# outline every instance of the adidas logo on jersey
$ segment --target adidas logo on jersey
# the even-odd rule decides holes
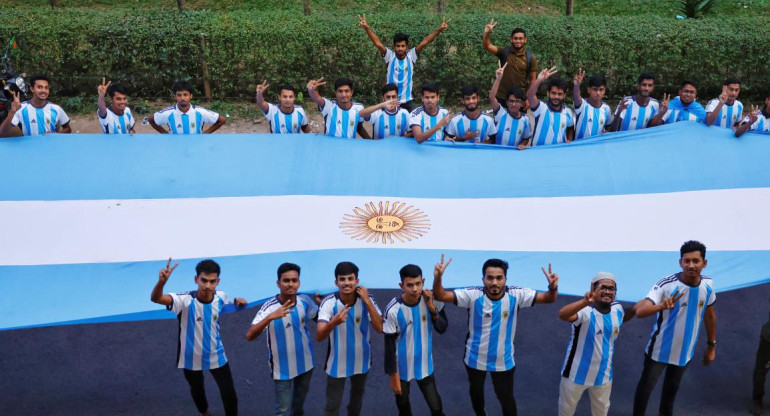
[[[32,124],[36,124],[36,119],[32,119],[31,122]]]
[[[180,128],[182,128],[182,126],[183,125],[179,124],[175,127]]]
[[[483,315],[483,317],[487,318],[491,318],[491,313],[489,312],[485,312]]]
[[[285,327],[287,329],[292,327],[292,323],[290,322],[288,322]]]
[[[595,333],[598,335],[602,335],[603,333],[602,329],[600,329]]]
[[[200,317],[201,316],[197,317],[196,321],[201,322],[202,322],[202,318]]]

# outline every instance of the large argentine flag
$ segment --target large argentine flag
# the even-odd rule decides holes
[[[496,256],[510,261],[509,283],[544,290],[547,284],[539,268],[551,263],[560,277],[560,292],[580,295],[588,289],[590,278],[599,270],[611,271],[619,278],[619,300],[639,300],[659,278],[677,271],[678,249],[684,240],[699,239],[709,246],[707,273],[720,291],[763,282],[770,277],[770,172],[766,166],[770,137],[750,133],[736,140],[729,131],[686,122],[636,132],[610,134],[578,143],[517,151],[497,146],[430,143],[420,145],[403,138],[374,141],[336,139],[311,135],[226,135],[185,137],[142,135],[117,140],[98,135],[51,136],[0,141],[0,281],[6,295],[0,306],[0,329],[67,323],[164,318],[174,316],[148,300],[158,272],[170,255],[181,263],[165,287],[170,292],[194,289],[194,265],[202,258],[215,258],[222,266],[220,289],[255,302],[276,294],[276,267],[286,260],[302,265],[302,291],[332,292],[334,264],[347,259],[359,264],[361,284],[373,288],[397,288],[399,268],[408,263],[420,264],[430,285],[432,268],[442,252],[454,259],[445,276],[446,286],[479,285],[483,260]]]

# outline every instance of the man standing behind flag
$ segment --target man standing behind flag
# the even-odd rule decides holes
[[[262,83],[256,86],[256,102],[262,111],[270,126],[271,133],[277,134],[310,133],[310,127],[307,122],[308,118],[304,109],[300,106],[295,105],[296,91],[292,85],[288,84],[281,85],[279,88],[279,106],[268,103],[264,98],[264,92],[268,89],[269,85],[264,79]]]
[[[246,334],[246,339],[250,341],[256,339],[266,328],[268,332],[267,340],[269,361],[275,386],[274,416],[302,415],[305,399],[308,392],[314,364],[313,346],[307,322],[316,318],[318,310],[316,303],[308,295],[298,294],[300,283],[300,267],[292,263],[283,263],[277,268],[279,294],[265,302],[259,310]]]
[[[501,405],[504,416],[516,415],[517,411],[514,393],[514,342],[519,309],[530,307],[537,303],[553,303],[558,295],[558,275],[552,272],[550,264],[548,271],[542,269],[548,282],[548,291],[539,293],[531,289],[507,285],[507,277],[508,263],[500,259],[488,259],[482,267],[483,286],[449,290],[443,289],[442,276],[451,259],[445,264],[443,254],[441,260],[434,268],[434,280],[433,289],[434,297],[437,301],[454,303],[459,307],[469,309],[468,324],[464,361],[468,377],[470,395],[473,409],[476,416],[486,416],[485,407],[484,388],[487,372],[490,373],[496,395]]]
[[[494,55],[498,58],[500,65],[506,68],[501,82],[501,86],[498,90],[497,100],[505,102],[505,94],[512,87],[516,87],[526,92],[530,86],[535,83],[538,67],[536,57],[529,51],[525,49],[527,42],[527,38],[525,30],[521,28],[517,28],[513,29],[510,39],[510,45],[503,47],[496,46],[491,43],[489,38],[493,30],[497,23],[493,19],[485,26],[483,36],[483,48],[489,53]],[[529,105],[534,107],[532,102],[528,102]],[[528,108],[525,102],[524,111]]]
[[[31,99],[22,103],[19,99],[19,93],[13,92],[14,98],[6,118],[0,126],[0,137],[5,137],[11,134],[11,127],[19,127],[23,136],[40,136],[50,133],[71,133],[70,120],[68,116],[61,107],[48,101],[50,80],[45,76],[38,75],[31,77],[29,83],[32,95]]]
[[[701,270],[707,266],[706,247],[698,241],[687,241],[681,246],[679,265],[683,271],[659,280],[644,299],[637,303],[636,316],[642,318],[655,314],[656,317],[645,352],[644,367],[635,392],[633,416],[645,416],[650,395],[663,371],[665,375],[662,389],[659,414],[665,416],[672,416],[674,402],[681,380],[694,353],[701,323],[705,324],[707,336],[707,347],[704,353],[703,362],[707,366],[715,359],[716,343],[716,315],[712,306],[716,300],[713,282],[710,278],[701,275]]]
[[[648,127],[649,120],[659,112],[659,105],[658,101],[650,96],[654,88],[654,75],[647,73],[642,73],[638,78],[637,89],[637,93],[632,96],[624,97],[618,104],[610,129],[610,131],[625,131],[642,129]]]
[[[663,100],[659,104],[659,112],[649,121],[649,126],[657,126],[665,123],[668,124],[684,121],[694,121],[703,124],[706,120],[706,112],[702,105],[696,101],[698,84],[693,80],[687,79],[683,81],[679,90],[679,96],[671,100],[669,94],[664,94]]]
[[[586,73],[581,68],[574,78],[573,99],[576,117],[575,139],[578,140],[584,139],[604,133],[611,123],[611,111],[609,106],[603,100],[606,90],[606,79],[603,75],[597,74],[592,75],[588,80],[588,88],[589,98],[585,101],[581,96],[580,85]]]
[[[403,293],[391,300],[385,310],[385,321],[383,327],[385,338],[385,372],[390,375],[390,386],[396,395],[396,402],[400,416],[412,416],[409,398],[410,382],[413,378],[419,387],[433,416],[443,416],[443,408],[441,399],[437,391],[433,372],[432,339],[433,328],[439,333],[444,333],[448,325],[443,303],[434,301],[431,290],[424,290],[424,280],[420,266],[407,264],[399,272],[401,281],[399,285]]]
[[[722,94],[708,102],[705,110],[707,115],[705,122],[709,126],[713,125],[724,128],[733,128],[742,120],[743,104],[737,98],[740,92],[741,84],[739,80],[735,78],[729,78],[723,82]]]
[[[591,402],[592,416],[606,416],[609,410],[613,371],[612,366],[615,344],[621,324],[633,318],[634,312],[632,307],[624,309],[620,303],[615,301],[617,285],[614,275],[606,272],[599,272],[592,278],[590,291],[585,293],[584,298],[563,307],[558,314],[560,319],[571,323],[572,332],[562,370],[559,398],[559,416],[572,416],[584,391],[588,390]]]
[[[191,84],[186,81],[178,81],[172,87],[176,104],[157,112],[150,116],[149,121],[150,125],[157,131],[162,134],[209,134],[214,132],[226,123],[226,119],[219,114],[208,109],[191,104],[193,98],[194,90]],[[205,124],[211,125],[206,131],[202,130]],[[161,126],[169,126],[169,130],[167,130]]]
[[[411,112],[409,121],[412,133],[418,144],[427,141],[440,141],[444,140],[444,127],[448,124],[452,117],[453,113],[439,105],[440,96],[438,87],[434,84],[430,83],[424,83],[421,89],[421,97],[423,105]]]
[[[372,124],[372,138],[376,140],[394,136],[407,137],[411,136],[411,132],[409,124],[409,114],[407,110],[400,107],[397,94],[398,90],[396,84],[391,83],[386,85],[381,89],[383,102],[366,108],[359,113],[362,119]]]
[[[122,84],[107,82],[103,77],[102,84],[97,87],[98,97],[98,108],[97,115],[104,134],[134,134],[135,120],[128,105],[128,97],[125,89]],[[111,102],[109,107],[106,106],[105,99],[106,94],[110,94]]]
[[[374,45],[383,55],[384,60],[387,65],[387,73],[386,82],[396,84],[398,88],[398,99],[401,106],[408,111],[412,110],[412,98],[413,78],[415,63],[422,50],[429,44],[442,32],[448,29],[448,24],[451,20],[444,17],[440,26],[433,32],[425,37],[415,48],[408,49],[409,36],[403,33],[396,33],[393,37],[393,50],[386,47],[368,25],[365,14],[360,16],[359,26],[363,28]]]
[[[350,378],[351,385],[347,412],[348,416],[358,416],[361,412],[366,380],[371,364],[370,325],[376,331],[381,333],[383,329],[383,320],[379,309],[374,299],[365,287],[359,286],[358,267],[351,262],[340,262],[335,269],[335,285],[340,289],[322,300],[319,311],[316,340],[329,339],[326,369],[327,374],[325,416],[338,416],[346,379]]]
[[[464,86],[461,91],[462,102],[464,106],[465,110],[451,119],[445,129],[445,140],[458,141],[476,143],[494,143],[496,133],[496,129],[494,121],[490,116],[482,113],[478,106],[479,100],[478,87],[474,86]]]
[[[532,146],[538,146],[571,142],[574,138],[574,114],[564,103],[567,86],[567,82],[560,78],[549,78],[557,72],[555,67],[542,70],[527,92],[527,96],[535,119],[535,125]],[[544,105],[536,96],[538,88],[546,79],[547,101]]]
[[[752,105],[751,108],[751,112],[748,114],[737,128],[734,136],[739,137],[746,132],[750,130],[762,132],[766,132],[770,131],[770,91],[768,91],[765,100],[765,104],[762,108]]]
[[[508,146],[515,146],[517,149],[522,150],[529,146],[532,135],[532,131],[529,117],[521,110],[526,99],[524,92],[520,89],[512,86],[507,92],[507,97],[503,105],[497,100],[496,96],[505,68],[508,64],[499,65],[495,73],[495,80],[490,90],[489,95],[490,106],[494,115],[497,133],[495,137],[495,143],[499,145]]]
[[[338,78],[334,84],[335,94],[336,100],[325,99],[316,89],[326,84],[322,77],[316,80],[310,80],[307,85],[307,89],[310,97],[316,104],[324,117],[325,123],[325,134],[329,136],[343,138],[356,138],[356,132],[363,138],[367,139],[371,138],[361,123],[360,111],[364,109],[363,105],[353,101],[354,88],[352,79],[346,78]]]

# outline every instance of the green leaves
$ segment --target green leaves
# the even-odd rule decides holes
[[[685,17],[689,18],[693,18],[697,19],[702,18],[708,13],[715,4],[717,0],[679,0],[679,10]]]

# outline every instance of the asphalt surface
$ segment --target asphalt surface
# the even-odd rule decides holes
[[[168,320],[79,325],[0,331],[0,415],[197,415],[181,370],[175,367],[177,320]],[[701,334],[695,356],[682,382],[675,409],[678,415],[746,415],[749,407],[751,392],[751,376],[760,328],[768,316],[770,284],[717,294],[717,359],[711,366],[705,367],[699,362],[705,346],[705,329]],[[515,392],[520,415],[556,415],[560,371],[570,333],[569,325],[557,319],[557,309],[577,298],[562,295],[554,305],[540,305],[521,311],[516,337],[516,361]],[[255,307],[222,317],[221,332],[239,396],[240,415],[271,415],[274,391],[269,371],[264,334],[250,343],[243,336],[257,311]],[[449,305],[449,330],[434,338],[434,355],[437,384],[448,416],[472,414],[462,357],[467,327],[467,311]],[[622,327],[615,354],[611,415],[631,415],[633,394],[642,367],[644,347],[654,319],[632,320]],[[397,415],[396,407],[383,367],[383,343],[381,334],[373,334],[373,366],[368,379],[363,409],[363,415]],[[325,399],[325,376],[323,364],[327,348],[325,342],[316,344],[316,366],[305,408],[307,416],[321,415]],[[224,415],[215,382],[207,373],[206,384],[212,415]],[[413,384],[411,399],[414,415],[430,414],[419,391]],[[486,382],[488,416],[500,415],[501,411],[491,387],[491,381]],[[394,290],[372,290],[381,308],[399,292]],[[649,404],[649,414],[655,414],[659,398],[661,379]],[[588,398],[584,396],[576,414],[589,415]],[[34,307],[34,294],[30,294],[30,307]]]

